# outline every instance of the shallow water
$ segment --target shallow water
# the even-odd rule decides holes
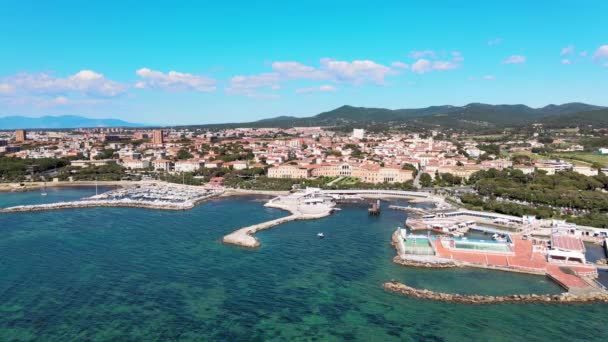
[[[391,232],[405,220],[405,212],[388,210],[385,202],[380,217],[368,217],[365,205],[341,205],[342,210],[322,220],[291,222],[257,234],[263,246],[255,251],[223,245],[219,242],[222,236],[239,227],[287,215],[283,211],[265,208],[255,197],[235,197],[205,203],[189,211],[160,211],[131,208],[97,208],[0,215],[0,340],[83,340],[104,341],[127,340],[336,340],[353,339],[371,341],[433,340],[437,341],[486,340],[598,340],[608,332],[605,321],[608,306],[599,304],[558,306],[536,304],[476,306],[420,301],[385,293],[380,286],[386,280],[397,279],[413,286],[449,292],[494,294],[560,292],[559,288],[543,277],[473,269],[419,270],[392,264],[394,252],[389,243]],[[84,197],[90,194],[91,189],[68,189],[70,196]],[[21,193],[22,199],[12,197],[9,203],[31,200],[32,193]],[[0,194],[0,206],[8,206],[6,197],[16,194]],[[317,232],[325,232],[325,239],[317,239]]]

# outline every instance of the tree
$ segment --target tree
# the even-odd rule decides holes
[[[432,177],[427,173],[423,173],[420,177],[420,183],[422,187],[431,187],[433,182]]]
[[[177,158],[180,160],[190,159],[193,158],[193,155],[187,151],[188,150],[182,148],[182,149],[179,150],[177,154]]]
[[[413,165],[409,163],[405,163],[402,165],[402,169],[405,170],[411,170],[413,173],[414,178],[417,175],[418,171],[418,169]]]

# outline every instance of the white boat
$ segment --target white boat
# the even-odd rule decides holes
[[[316,235],[320,238],[324,238],[324,233],[321,232]]]
[[[498,242],[506,242],[506,238],[496,233],[492,236],[493,240],[494,240]]]
[[[46,183],[44,183],[43,189],[41,191],[41,196],[47,196],[46,187]]]

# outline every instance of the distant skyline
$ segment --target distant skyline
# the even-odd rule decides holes
[[[303,1],[299,2],[253,1],[212,2],[173,1],[146,3],[131,1],[56,1],[52,2],[7,0],[0,3],[0,30],[3,34],[0,70],[0,116],[21,115],[32,117],[69,114],[163,125],[244,122],[283,115],[308,116],[344,105],[392,108],[408,108],[447,104],[462,105],[472,102],[496,104],[523,104],[538,107],[553,103],[580,102],[608,106],[608,27],[605,23],[608,3],[600,0],[506,1]]]

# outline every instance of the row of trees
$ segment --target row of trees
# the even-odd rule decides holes
[[[564,207],[591,210],[608,211],[608,194],[602,191],[596,191],[602,189],[608,189],[608,177],[603,175],[590,177],[574,172],[559,172],[552,176],[538,171],[531,174],[524,174],[519,170],[498,170],[492,169],[487,171],[480,171],[471,176],[471,181],[480,195],[490,197],[499,197],[557,207]]]

